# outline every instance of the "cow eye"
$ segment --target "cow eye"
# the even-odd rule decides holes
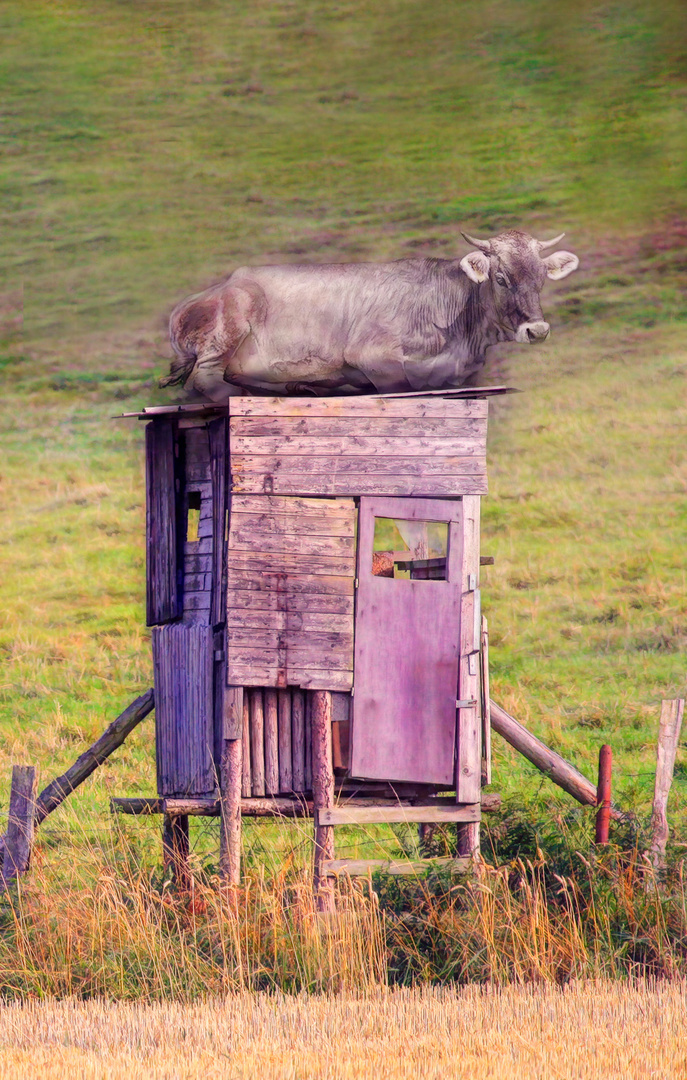
[[[507,285],[507,281],[503,275],[497,274],[495,277],[497,284],[504,287]]]

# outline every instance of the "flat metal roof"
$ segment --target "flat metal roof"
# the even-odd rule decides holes
[[[505,386],[489,386],[485,387],[467,387],[427,391],[417,391],[383,394],[345,395],[334,396],[302,395],[293,395],[293,400],[329,400],[342,401],[348,397],[380,399],[437,397],[469,399],[482,398],[522,392],[516,388]],[[129,418],[147,419],[157,416],[167,416],[180,414],[202,416],[225,412],[229,406],[231,398],[224,403],[193,403],[147,407],[139,411],[119,414],[112,419]],[[279,400],[290,400],[292,396],[274,395]],[[254,395],[263,398],[270,395]]]

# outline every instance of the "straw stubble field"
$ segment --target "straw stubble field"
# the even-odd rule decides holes
[[[687,988],[684,983],[658,986],[602,982],[570,984],[567,988],[533,987],[395,990],[360,996],[259,996],[243,994],[192,1006],[67,1002],[4,1007],[0,1012],[0,1080],[39,1074],[46,1080],[61,1080],[66,1074],[82,1080],[249,1080],[259,1077],[289,1080],[435,1080],[483,1077],[487,1080],[599,1080],[672,1080],[687,1074]]]

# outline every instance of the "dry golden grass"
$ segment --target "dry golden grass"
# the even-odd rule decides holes
[[[70,1075],[81,1080],[196,1080],[265,1078],[349,1080],[485,1077],[501,1080],[539,1078],[675,1078],[687,1075],[687,987],[684,983],[656,984],[578,983],[561,990],[546,986],[380,991],[369,995],[297,996],[242,994],[198,1005],[146,1005],[103,1002],[47,1001],[4,1007],[0,1016],[0,1079],[40,1074],[46,1080]]]

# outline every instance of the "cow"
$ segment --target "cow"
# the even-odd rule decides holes
[[[374,264],[275,265],[237,268],[226,281],[181,302],[170,316],[170,340],[175,356],[161,387],[181,382],[207,399],[221,403],[233,394],[249,392],[283,394],[339,394],[384,393],[453,388],[463,385],[485,364],[487,347],[503,341],[537,343],[547,339],[550,329],[541,312],[540,293],[546,278],[561,280],[578,267],[578,257],[568,251],[542,254],[561,240],[564,233],[544,243],[521,231],[507,230],[487,241],[461,234],[475,248],[461,259],[417,258]]]

